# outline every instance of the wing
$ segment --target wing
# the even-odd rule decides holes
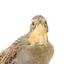
[[[14,56],[15,57],[16,54],[18,49],[21,45],[22,43],[21,44],[22,41],[20,37],[18,40],[17,40],[9,47],[2,52],[0,54],[0,64],[4,64],[11,60]]]
[[[18,48],[12,47],[16,45],[12,44],[9,48],[5,49],[1,54],[0,52],[0,64],[5,64],[7,62],[16,55],[17,49]]]
[[[4,64],[11,60],[11,59],[15,57],[16,54],[18,49],[19,49],[19,47],[28,43],[28,41],[29,33],[19,38],[9,47],[2,52],[0,54],[0,64]]]
[[[48,49],[48,54],[47,54],[51,60],[52,57],[53,58],[54,53],[54,49],[53,45],[49,42],[48,41],[46,48],[47,51]]]

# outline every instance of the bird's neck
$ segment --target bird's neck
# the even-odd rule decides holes
[[[47,40],[47,32],[46,31],[42,32],[43,31],[39,32],[41,31],[35,31],[34,29],[34,31],[30,33],[29,39],[28,39],[30,44],[32,45],[36,44],[41,45],[42,44],[46,44]]]

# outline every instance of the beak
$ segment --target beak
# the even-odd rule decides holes
[[[40,25],[37,25],[34,31],[34,32],[38,33],[42,33],[44,29],[44,26],[42,24],[38,24]]]

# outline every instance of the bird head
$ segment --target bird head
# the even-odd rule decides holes
[[[46,19],[42,16],[40,15],[38,15],[34,17],[31,21],[32,21],[30,27],[30,32],[34,31],[35,30],[37,32],[42,32],[42,33],[46,32],[44,33],[48,32],[48,27]]]
[[[29,39],[28,39],[31,44],[35,44],[36,42],[40,44],[40,43],[44,43],[44,40],[46,43],[47,39],[48,26],[45,18],[40,15],[38,15],[36,16],[32,19],[32,22],[30,26],[30,34]]]

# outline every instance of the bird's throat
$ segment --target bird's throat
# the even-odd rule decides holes
[[[34,31],[30,33],[29,39],[28,39],[30,44],[32,45],[37,44],[41,44],[39,45],[44,44],[45,44],[45,43],[47,40],[47,34],[46,30],[42,30],[45,28],[41,25],[39,25],[39,27],[38,25]]]

